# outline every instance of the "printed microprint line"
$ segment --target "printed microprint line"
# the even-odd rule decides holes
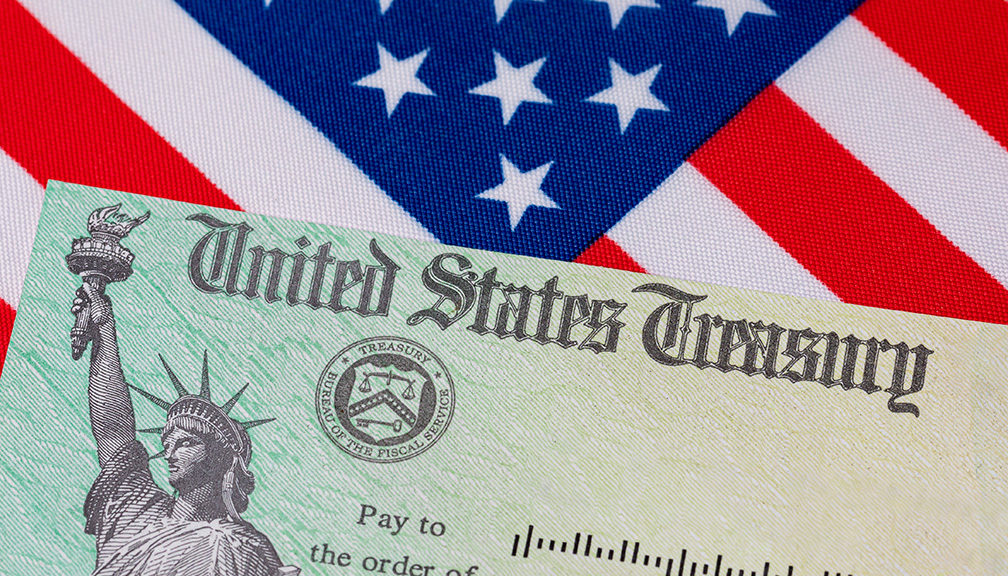
[[[772,572],[770,562],[765,562],[761,570],[747,570],[743,568],[733,568],[724,564],[722,554],[717,555],[714,565],[688,559],[688,551],[682,548],[679,558],[642,553],[640,542],[624,540],[620,546],[613,548],[601,546],[593,546],[593,534],[576,532],[573,541],[570,545],[566,540],[559,541],[542,537],[534,538],[534,525],[529,525],[526,535],[515,534],[511,553],[512,557],[528,558],[533,549],[556,553],[567,554],[624,563],[635,564],[656,569],[659,575],[664,568],[664,576],[794,576],[794,566],[788,565],[786,573]],[[832,572],[826,569],[822,576],[845,576],[840,572]]]

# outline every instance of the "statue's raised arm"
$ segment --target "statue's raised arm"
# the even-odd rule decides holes
[[[89,334],[92,347],[88,389],[88,397],[92,430],[96,441],[99,463],[103,468],[108,461],[134,441],[136,436],[135,418],[128,388],[121,365],[118,347],[116,327],[110,300],[86,280],[77,292],[71,311],[78,316],[86,315],[90,329]]]
[[[110,302],[104,291],[109,282],[121,282],[131,275],[134,256],[127,248],[120,245],[120,241],[134,228],[148,219],[149,212],[137,218],[131,218],[119,211],[120,204],[97,209],[91,213],[87,225],[90,236],[73,240],[71,252],[66,257],[68,269],[83,278],[82,286],[78,291],[72,309],[77,318],[70,336],[71,352],[75,360],[81,357],[89,342],[93,343],[89,381],[89,401],[92,430],[97,443],[99,461],[103,468],[109,460],[135,440],[136,433],[133,409],[120,362],[115,323]]]

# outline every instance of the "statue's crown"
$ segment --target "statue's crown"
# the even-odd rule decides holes
[[[207,354],[205,350],[200,390],[198,394],[191,394],[181,382],[160,354],[158,356],[178,396],[176,400],[169,402],[131,384],[130,387],[151,402],[166,411],[166,426],[139,430],[143,433],[161,434],[167,426],[180,421],[191,420],[199,421],[207,427],[230,449],[247,463],[251,456],[251,449],[246,436],[240,432],[273,421],[274,418],[246,421],[237,421],[228,415],[250,384],[246,384],[220,407],[211,400]],[[162,451],[151,458],[160,458],[166,453]]]

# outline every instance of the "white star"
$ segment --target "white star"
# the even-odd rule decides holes
[[[503,122],[506,126],[518,107],[523,102],[536,102],[549,104],[553,102],[534,85],[533,81],[546,59],[542,58],[519,68],[514,67],[502,56],[495,52],[494,57],[496,72],[495,79],[471,89],[470,93],[497,98],[500,100]]]
[[[552,162],[545,164],[527,172],[523,173],[502,155],[501,162],[504,182],[479,194],[477,198],[496,200],[507,203],[511,229],[515,230],[527,209],[531,206],[557,209],[561,208],[541,191],[542,182],[551,166]]]
[[[699,0],[693,5],[697,6],[722,10],[725,18],[729,37],[734,33],[744,16],[749,13],[774,17],[778,15],[768,6],[761,0]]]
[[[660,7],[655,0],[591,0],[608,4],[612,26],[613,30],[617,28],[625,13],[632,7],[636,6],[659,9]]]
[[[635,75],[628,73],[619,66],[614,60],[610,59],[612,86],[590,97],[588,101],[597,103],[614,105],[617,109],[621,133],[625,131],[639,109],[646,109],[664,111],[669,111],[666,105],[652,94],[650,88],[662,65],[655,66],[645,71]]]
[[[387,11],[391,4],[392,4],[393,0],[378,0],[380,9],[380,12],[383,14]]]
[[[494,0],[494,5],[497,19],[498,23],[502,19],[509,9],[511,5],[514,0]],[[545,0],[533,0],[531,1],[545,2]]]
[[[378,48],[379,56],[379,70],[356,81],[355,85],[379,89],[383,91],[387,112],[390,117],[400,101],[406,93],[436,96],[416,75],[429,51],[427,50],[401,60],[396,58],[379,44]]]

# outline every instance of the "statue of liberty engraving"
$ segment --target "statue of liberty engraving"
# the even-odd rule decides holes
[[[298,574],[300,569],[282,564],[269,539],[242,518],[256,483],[249,466],[253,447],[247,430],[273,419],[240,422],[229,416],[248,384],[219,406],[212,398],[208,362],[205,352],[199,393],[191,393],[159,354],[160,361],[178,397],[170,402],[126,382],[120,361],[115,320],[110,299],[103,293],[107,283],[125,280],[130,274],[133,255],[118,242],[149,215],[132,220],[118,212],[118,205],[94,211],[87,225],[92,237],[76,239],[66,261],[70,270],[84,279],[70,310],[78,317],[71,333],[71,349],[76,360],[91,343],[88,400],[100,471],[84,503],[85,532],[96,537],[97,560],[93,576],[285,576]],[[164,426],[137,431],[130,393],[131,389],[167,412]],[[171,495],[155,483],[148,461],[160,457],[167,458]],[[137,438],[137,432],[160,434],[164,450],[151,457]]]

